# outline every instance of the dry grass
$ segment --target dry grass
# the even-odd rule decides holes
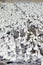
[[[43,2],[43,0],[0,0],[2,2],[14,2],[18,1],[16,2],[21,1],[27,1],[38,2]]]
[[[43,0],[31,0],[34,2],[43,2]]]
[[[6,65],[4,63],[0,63],[0,65]]]

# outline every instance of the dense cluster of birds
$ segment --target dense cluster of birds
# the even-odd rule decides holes
[[[19,2],[17,3],[12,3],[14,4],[10,3],[11,4],[7,3],[0,3],[0,57],[3,57],[3,59],[9,59],[11,61],[18,61],[15,63],[19,63],[28,62],[28,63],[31,62],[36,62],[36,65],[39,61],[40,64],[39,65],[41,65],[42,62],[43,64],[43,3],[36,3],[30,2],[32,3],[28,2],[29,3],[23,2]],[[19,61],[21,60],[24,62]],[[8,64],[11,62],[6,63]]]

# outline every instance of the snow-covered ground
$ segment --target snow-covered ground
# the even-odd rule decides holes
[[[9,3],[1,3],[0,1],[0,57],[3,57],[3,59],[10,59],[8,60],[17,62],[22,61],[23,62],[24,61],[29,63],[31,61],[32,62],[36,62],[36,64],[39,65],[37,63],[41,63],[41,65],[43,65],[43,3],[39,3],[27,2],[23,2]]]

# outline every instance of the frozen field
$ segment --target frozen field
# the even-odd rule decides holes
[[[1,3],[0,1],[0,62],[4,61],[1,59],[6,59],[10,61],[11,61],[15,62],[11,64],[10,63],[6,64],[8,63],[6,62],[5,61],[6,65],[9,65],[9,64],[12,65],[20,65],[18,64],[23,65],[33,65],[31,64],[36,65],[43,65],[43,3],[39,3],[27,2],[23,2],[9,3]]]

